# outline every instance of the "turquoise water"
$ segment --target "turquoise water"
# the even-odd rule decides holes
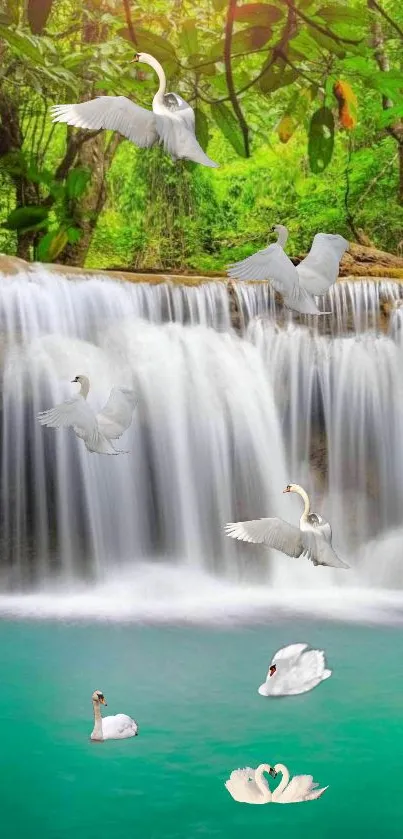
[[[195,839],[199,837],[257,839],[263,836],[333,839],[345,837],[400,837],[402,832],[401,757],[403,746],[402,658],[403,632],[393,628],[283,623],[268,627],[226,629],[164,628],[109,625],[76,625],[0,622],[1,719],[0,784],[2,839],[26,839],[28,834],[45,839],[92,839],[138,837],[142,839]],[[233,768],[256,765],[262,762],[284,762],[292,774],[308,773],[329,789],[319,801],[286,806],[270,805],[256,807],[234,803],[223,785]],[[308,695],[268,701],[256,694],[274,650],[297,640],[325,649],[334,676]],[[107,713],[127,712],[139,722],[139,737],[128,740],[91,743],[92,717],[91,695],[94,688],[103,690],[108,701]]]

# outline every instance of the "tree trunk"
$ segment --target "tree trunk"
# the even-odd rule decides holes
[[[383,31],[381,21],[375,17],[376,12],[375,10],[372,25],[372,36],[375,58],[380,70],[386,73],[390,71],[390,64],[388,56],[385,50],[385,44]],[[395,140],[398,146],[398,168],[399,178],[397,196],[397,202],[403,206],[403,120],[397,119],[387,127],[387,131]],[[385,111],[389,110],[393,107],[393,103],[391,99],[384,94],[382,97],[382,106]],[[374,9],[373,3],[368,0],[368,7],[370,10]]]
[[[76,165],[82,167],[90,169],[92,173],[91,181],[83,197],[77,202],[73,208],[72,216],[74,223],[81,231],[81,237],[79,241],[73,244],[68,244],[63,252],[63,263],[72,266],[83,266],[86,258],[99,215],[104,206],[106,199],[105,175],[121,138],[116,134],[105,149],[105,135],[101,133],[82,144],[76,159]]]

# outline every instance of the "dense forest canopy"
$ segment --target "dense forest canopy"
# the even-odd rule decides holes
[[[403,247],[403,6],[399,0],[281,0],[247,3],[237,0],[19,0],[0,0],[0,214],[0,250],[30,259],[104,267],[190,268],[213,271],[265,244],[271,225],[282,222],[290,227],[293,253],[304,251],[319,228],[399,253]],[[50,105],[83,101],[101,94],[122,94],[149,109],[157,84],[155,73],[145,65],[130,63],[135,51],[150,52],[163,64],[171,89],[181,94],[195,109],[198,142],[221,167],[215,171],[184,161],[173,163],[159,147],[146,151],[109,132],[90,132],[51,123]]]

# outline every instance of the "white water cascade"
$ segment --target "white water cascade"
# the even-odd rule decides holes
[[[230,330],[229,297],[224,284],[211,282],[197,287],[134,284],[96,278],[66,278],[38,267],[32,273],[0,279],[0,309],[2,364],[1,452],[0,611],[9,613],[144,618],[227,616],[247,610],[266,609],[276,601],[297,611],[320,607],[315,592],[324,591],[334,614],[342,612],[349,595],[362,602],[364,591],[390,611],[403,586],[403,565],[400,559],[400,528],[403,535],[403,400],[399,310],[392,316],[390,336],[377,332],[381,300],[396,302],[402,297],[398,283],[338,283],[323,306],[334,310],[335,319],[322,335],[286,316],[285,324],[266,286],[237,285],[246,331],[242,339]],[[311,492],[315,507],[332,521],[334,547],[352,566],[348,572],[320,568],[228,539],[223,532],[225,522],[276,514],[296,523],[301,512],[299,499],[281,495],[288,481],[301,482]],[[129,452],[114,458],[90,454],[71,430],[42,428],[36,420],[37,413],[68,397],[77,389],[69,381],[81,373],[90,376],[90,403],[100,409],[114,384],[137,388],[141,402],[119,447]]]

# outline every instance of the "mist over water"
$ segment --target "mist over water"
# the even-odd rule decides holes
[[[403,576],[400,545],[403,534],[402,472],[403,458],[400,309],[392,313],[389,334],[379,333],[381,303],[397,304],[401,295],[399,283],[339,282],[322,302],[323,311],[334,310],[334,319],[326,316],[313,328],[314,319],[283,315],[266,284],[236,286],[246,331],[242,339],[230,329],[229,296],[223,282],[187,287],[123,283],[97,278],[69,279],[38,267],[36,272],[0,280],[0,311],[3,382],[2,414],[0,611],[7,614],[135,620],[229,620],[274,615],[280,610],[397,621],[403,594]],[[229,539],[222,530],[226,522],[277,514],[297,524],[301,500],[281,494],[289,480],[303,484],[312,496],[313,506],[332,522],[334,548],[352,566],[349,571],[321,568]],[[141,399],[130,427],[118,444],[127,453],[109,458],[89,453],[71,430],[41,428],[36,413],[70,397],[77,388],[69,382],[80,373],[90,377],[90,404],[101,409],[113,386],[135,387]]]

